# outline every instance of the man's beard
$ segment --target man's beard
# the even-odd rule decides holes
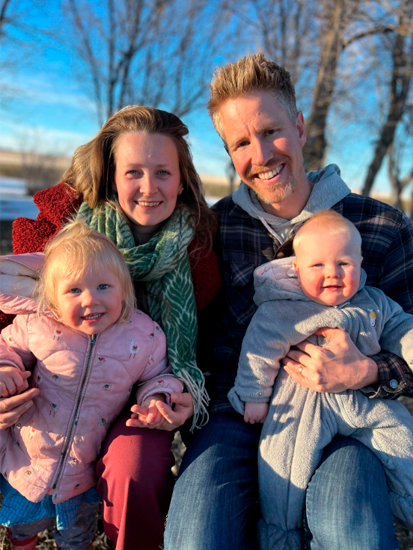
[[[266,195],[261,194],[261,192],[254,187],[251,187],[256,194],[259,200],[264,203],[269,205],[274,204],[280,203],[290,196],[293,192],[296,186],[297,182],[296,178],[292,174],[287,183],[288,184],[281,183],[277,183],[272,186],[267,188],[267,192]],[[271,196],[268,196],[268,193],[271,193]]]

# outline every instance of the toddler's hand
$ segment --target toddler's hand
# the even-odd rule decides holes
[[[21,371],[15,367],[8,366],[0,367],[0,397],[6,398],[22,392],[26,390],[28,386],[27,378],[31,375],[31,371]]]
[[[135,427],[146,427],[152,429],[158,429],[165,424],[166,420],[156,406],[157,402],[165,403],[166,401],[164,394],[157,394],[149,397],[144,400],[141,405],[135,405],[131,408],[132,412],[131,418],[135,421],[131,424],[129,419],[126,423],[127,425],[133,425]]]
[[[246,402],[245,404],[244,421],[252,424],[259,423],[263,423],[268,413],[269,407],[269,403],[256,403]]]

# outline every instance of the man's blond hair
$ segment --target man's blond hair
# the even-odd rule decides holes
[[[68,277],[79,278],[90,269],[95,269],[103,273],[109,271],[118,277],[122,290],[122,309],[118,322],[125,323],[131,319],[135,306],[135,299],[132,281],[126,264],[121,253],[113,242],[103,234],[90,228],[86,223],[80,220],[74,220],[65,225],[46,246],[44,265],[35,292],[37,296],[39,305],[39,313],[49,310],[58,320],[60,315],[57,300],[57,290],[58,284],[62,277]]]
[[[259,91],[268,91],[275,97],[287,114],[293,124],[296,124],[297,112],[295,90],[289,73],[284,68],[269,60],[261,53],[245,56],[237,62],[218,67],[215,72],[210,87],[210,99],[208,103],[208,109],[215,128],[219,135],[224,139],[222,126],[220,118],[220,108],[227,100],[236,98]]]
[[[354,239],[357,244],[360,248],[360,257],[361,255],[361,251],[362,239],[360,233],[353,223],[334,210],[325,210],[315,214],[301,226],[294,237],[293,244],[294,253],[297,254],[297,250],[305,236],[311,234],[313,230],[315,233],[322,232],[329,235],[338,235],[345,234]],[[322,241],[319,246],[322,247]]]

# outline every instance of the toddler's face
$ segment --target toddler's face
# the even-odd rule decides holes
[[[102,272],[92,268],[78,278],[69,277],[61,279],[57,286],[56,300],[61,322],[69,327],[83,332],[88,335],[99,334],[119,319],[122,309],[122,291],[121,284],[117,276],[109,270]]]
[[[311,232],[313,233],[303,236],[298,248],[294,265],[299,277],[304,294],[315,302],[330,306],[340,305],[349,299],[357,292],[360,279],[360,270],[362,258],[360,254],[359,245],[352,236],[347,234],[333,235]]]

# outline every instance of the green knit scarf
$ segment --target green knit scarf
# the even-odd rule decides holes
[[[169,361],[175,376],[184,382],[194,401],[194,415],[192,427],[202,427],[208,420],[207,408],[209,400],[205,387],[205,377],[196,364],[197,313],[187,248],[193,237],[194,231],[188,222],[188,212],[183,209],[176,209],[160,231],[144,244],[136,246],[132,232],[127,222],[114,207],[107,204],[103,207],[98,207],[93,210],[83,201],[78,213],[78,218],[82,218],[92,228],[104,234],[114,242],[124,257],[133,281],[142,281],[146,283],[149,314],[163,329],[167,340]]]

